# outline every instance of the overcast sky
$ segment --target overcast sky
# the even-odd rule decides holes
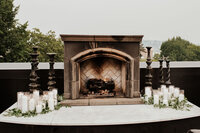
[[[62,34],[123,34],[144,35],[144,40],[158,40],[163,41],[174,36],[179,36],[190,41],[194,43],[200,44],[200,0],[15,0],[15,4],[20,6],[19,12],[17,16],[21,24],[27,21],[29,22],[29,29],[36,27],[45,33],[50,30],[55,31],[57,35]]]

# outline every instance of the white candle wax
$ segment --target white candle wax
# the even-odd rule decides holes
[[[174,87],[175,86],[171,85],[169,87],[169,92],[173,94],[174,92]]]
[[[54,104],[56,107],[57,103],[57,99],[54,99]]]
[[[41,113],[42,111],[42,105],[41,104],[37,104],[36,107],[36,113]]]
[[[50,91],[48,93],[48,99],[53,99],[54,97],[53,98],[53,93],[54,92]]]
[[[54,110],[54,99],[52,98],[51,97],[48,101],[48,106],[50,110]]]
[[[154,95],[154,104],[159,104],[159,95],[155,94]]]
[[[148,102],[149,97],[146,95],[145,97],[145,101]]]
[[[169,92],[168,95],[168,100],[170,100],[172,95],[173,94]]]
[[[163,105],[164,103],[167,107],[168,105],[168,101],[169,100],[165,99],[163,101]]]
[[[152,95],[151,88],[149,87],[145,87],[145,94],[146,96],[151,97]]]
[[[18,92],[17,95],[17,108],[21,110],[22,108],[22,100],[23,92]]]
[[[35,110],[35,101],[32,97],[29,101],[29,110],[31,111]]]
[[[35,104],[37,104],[39,99],[39,91],[38,90],[34,90],[33,93],[33,97],[35,101]]]
[[[48,100],[48,95],[46,94],[43,95],[43,100],[46,101]]]
[[[28,100],[27,96],[23,95],[22,98],[22,110],[21,108],[22,113],[26,113],[28,110]]]
[[[184,99],[184,94],[179,94],[179,102],[183,101]]]
[[[165,93],[164,92],[164,89],[166,89],[166,85],[161,85],[161,92]]]
[[[58,90],[56,89],[54,89],[52,90],[54,99],[57,99]]]
[[[168,89],[166,87],[163,91],[163,99],[168,99]]]
[[[179,97],[180,90],[177,86],[174,90],[174,97]]]

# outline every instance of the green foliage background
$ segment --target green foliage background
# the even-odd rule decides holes
[[[39,61],[44,62],[48,61],[48,57],[47,57],[46,53],[50,52],[54,52],[57,53],[56,58],[55,56],[55,61],[63,61],[63,57],[64,53],[63,47],[64,47],[62,42],[61,39],[56,37],[55,32],[51,31],[50,30],[47,34],[43,34],[40,30],[36,28],[32,30],[27,30],[28,22],[27,23],[23,24],[18,23],[18,21],[15,17],[18,12],[19,6],[18,7],[14,7],[13,0],[1,0],[0,3],[0,55],[4,56],[3,60],[0,60],[2,62],[26,62],[30,61],[30,57],[29,53],[31,53],[33,45],[35,45],[39,46]]]
[[[161,56],[165,56],[165,57],[169,56],[170,60],[175,61],[199,61],[200,59],[200,46],[195,45],[186,40],[185,40],[180,37],[173,37],[173,38],[166,41],[162,43],[161,48]]]

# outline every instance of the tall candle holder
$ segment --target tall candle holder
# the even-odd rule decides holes
[[[147,49],[147,54],[148,52],[147,58],[147,62],[146,60],[147,65],[145,79],[145,86],[150,86],[151,88],[152,84],[152,79],[151,70],[152,68],[151,67],[152,59],[151,61],[150,51],[152,47],[146,47]]]
[[[160,64],[159,71],[159,84],[162,85],[164,84],[164,80],[163,71],[163,62],[164,60],[162,56],[159,60]]]
[[[40,85],[38,83],[39,78],[36,72],[38,70],[38,66],[39,62],[38,63],[38,58],[37,58],[39,54],[37,52],[38,48],[39,47],[35,46],[33,48],[33,53],[30,54],[31,58],[31,68],[30,79],[29,77],[30,81],[29,88],[31,92],[36,89],[39,90]]]
[[[166,60],[167,73],[166,78],[166,82],[165,83],[167,86],[171,85],[170,76],[170,61],[168,57],[166,57],[165,62]]]
[[[49,79],[48,83],[47,83],[49,91],[50,90],[51,90],[55,88],[56,83],[55,78],[54,63],[54,58],[56,54],[57,53],[47,53],[47,55],[48,55],[50,59],[49,58],[50,63],[49,61],[50,67],[48,75],[49,74],[48,80]]]

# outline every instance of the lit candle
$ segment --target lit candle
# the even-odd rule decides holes
[[[33,93],[33,97],[35,101],[35,104],[37,104],[39,99],[39,91],[38,90],[34,90]]]
[[[57,99],[54,99],[54,104],[56,107],[57,103]]]
[[[179,97],[180,90],[177,86],[174,90],[174,97]]]
[[[152,95],[151,88],[149,87],[145,87],[145,101],[149,102],[148,101],[148,100]]]
[[[53,93],[54,92],[50,91],[48,93],[48,99],[53,99],[54,97],[53,98]]]
[[[163,90],[163,99],[166,100],[168,99],[168,89],[166,88],[164,89]]]
[[[23,95],[22,98],[22,111],[21,109],[22,113],[26,113],[28,110],[28,100],[27,96]]]
[[[48,106],[50,110],[54,110],[54,99],[53,98],[49,98],[48,102]]]
[[[22,100],[23,92],[17,92],[17,108],[21,110],[22,108]]]
[[[165,93],[164,92],[164,89],[166,89],[166,85],[161,85],[161,92]]]
[[[175,86],[171,85],[169,87],[169,92],[173,94],[174,92],[174,87]]]
[[[168,100],[167,99],[163,99],[163,105],[164,103],[167,107],[168,105]]]
[[[32,97],[29,101],[29,110],[31,111],[35,110],[35,101]]]
[[[37,104],[36,107],[36,113],[41,113],[42,111],[42,105],[41,104]]]
[[[179,102],[183,101],[185,97],[184,94],[184,90],[180,90],[179,98]]]
[[[54,99],[57,99],[58,90],[56,89],[54,89],[52,90]]]
[[[154,94],[154,104],[159,104],[159,95],[158,94]]]

